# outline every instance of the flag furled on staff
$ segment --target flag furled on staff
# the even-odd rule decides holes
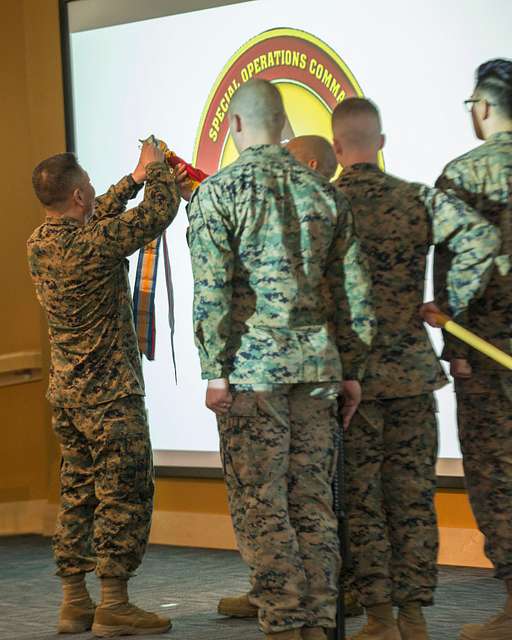
[[[437,325],[472,347],[506,368],[512,370],[512,356],[506,353],[455,322],[448,316],[442,313],[436,313],[435,318]]]

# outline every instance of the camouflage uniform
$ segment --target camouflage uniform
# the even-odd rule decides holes
[[[459,435],[463,454],[466,483],[473,510],[480,528],[486,539],[486,553],[495,566],[497,578],[512,579],[512,373],[456,339],[445,336],[444,358],[448,360],[457,357],[468,359],[473,371],[471,379],[455,381],[458,405]],[[501,247],[487,287],[483,295],[472,302],[461,322],[477,334],[508,353],[512,350],[512,132],[502,132],[492,136],[483,144],[448,164],[436,185],[455,195],[477,211],[501,231]],[[436,259],[436,266],[442,277],[446,250],[442,247]]]
[[[360,163],[346,169],[337,184],[350,201],[360,242],[369,261],[378,326],[363,381],[363,401],[345,437],[347,509],[354,566],[352,579],[365,607],[390,602],[398,605],[412,601],[431,605],[436,581],[436,566],[438,539],[433,499],[436,483],[437,430],[432,392],[447,383],[418,313],[423,297],[427,253],[430,245],[447,239],[455,256],[449,273],[451,309],[457,314],[479,290],[481,280],[490,269],[497,241],[493,229],[456,199],[423,185],[405,182],[382,172],[376,165]]]
[[[305,626],[335,626],[336,584],[340,562],[331,486],[336,460],[334,444],[337,426],[337,393],[342,375],[353,380],[361,377],[373,331],[373,316],[369,302],[369,279],[353,235],[351,211],[343,195],[326,181],[294,160],[288,151],[276,145],[257,145],[246,149],[235,163],[204,182],[198,189],[190,205],[190,244],[195,282],[194,311],[195,333],[204,379],[229,378],[235,398],[229,415],[218,419],[222,455],[232,517],[241,553],[251,569],[251,599],[259,610],[260,625],[265,634]],[[347,300],[351,321],[336,301]]]
[[[71,217],[48,216],[44,224],[35,230],[28,242],[29,265],[38,298],[47,315],[51,350],[51,362],[48,398],[54,407],[54,428],[62,451],[61,506],[53,546],[60,576],[96,569],[98,575],[106,577],[128,577],[140,563],[147,541],[152,510],[153,485],[151,448],[144,399],[144,382],[134,326],[126,257],[161,233],[172,221],[178,209],[179,199],[173,176],[165,165],[154,163],[149,166],[144,201],[132,210],[125,211],[126,202],[140,189],[129,175],[97,200],[94,215],[83,225]]]

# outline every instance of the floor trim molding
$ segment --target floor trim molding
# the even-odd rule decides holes
[[[225,514],[172,511],[154,511],[150,539],[151,543],[158,544],[216,549],[237,549],[236,541],[230,516]],[[54,530],[59,506],[42,499],[7,503],[0,503],[0,535],[40,534],[51,536]],[[488,568],[492,566],[483,551],[484,539],[481,533],[475,529],[440,527],[439,531],[440,545],[438,564],[445,565]]]
[[[41,534],[43,530],[43,520],[47,505],[47,500],[43,499],[39,500],[31,500],[2,503],[0,503],[0,535],[10,535],[29,534],[33,533],[37,534]]]

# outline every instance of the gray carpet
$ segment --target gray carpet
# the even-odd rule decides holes
[[[169,613],[173,619],[173,628],[169,637],[179,640],[254,640],[263,638],[253,620],[226,620],[215,613],[219,596],[244,592],[248,585],[247,571],[236,552],[156,546],[150,546],[141,571],[131,582],[131,592],[135,603],[154,611]],[[54,570],[49,540],[36,536],[0,537],[0,640],[47,640],[68,637],[57,635],[54,630],[60,598],[59,580],[53,574]],[[487,570],[442,567],[440,571],[440,582],[436,598],[436,606],[427,610],[432,640],[456,640],[461,624],[468,622],[481,622],[496,611],[503,601],[502,585],[492,578],[492,573]],[[362,618],[347,621],[347,633],[354,632],[361,626]],[[98,585],[93,575],[88,578],[92,594],[98,598]],[[92,638],[91,634],[74,635],[79,640]]]

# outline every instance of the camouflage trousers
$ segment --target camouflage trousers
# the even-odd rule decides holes
[[[64,576],[95,570],[98,576],[128,578],[141,562],[147,543],[151,521],[153,498],[153,478],[152,455],[147,418],[143,397],[133,395],[95,406],[74,408],[54,407],[53,427],[60,444],[62,457],[60,510],[53,545],[59,575]]]
[[[334,627],[337,590],[340,562],[337,523],[333,509],[332,483],[336,462],[337,399],[339,384],[315,383],[305,384],[249,387],[245,385],[233,387],[234,399],[229,415],[218,419],[223,464],[232,518],[239,548],[244,560],[251,570],[251,599],[258,608],[260,627],[267,634],[304,626]]]
[[[497,578],[508,579],[512,578],[512,378],[490,374],[480,376],[475,380],[456,380],[456,387],[458,411],[459,436],[462,450],[466,484],[472,508],[479,527],[485,537],[485,552],[495,567]]]
[[[368,401],[363,401],[345,436],[346,509],[348,518],[353,566],[347,581],[357,590],[361,602],[365,607],[388,602],[398,605],[410,601],[418,601],[424,606],[432,604],[437,575],[438,536],[434,503],[436,483],[437,430],[433,396],[426,394],[414,397]]]

